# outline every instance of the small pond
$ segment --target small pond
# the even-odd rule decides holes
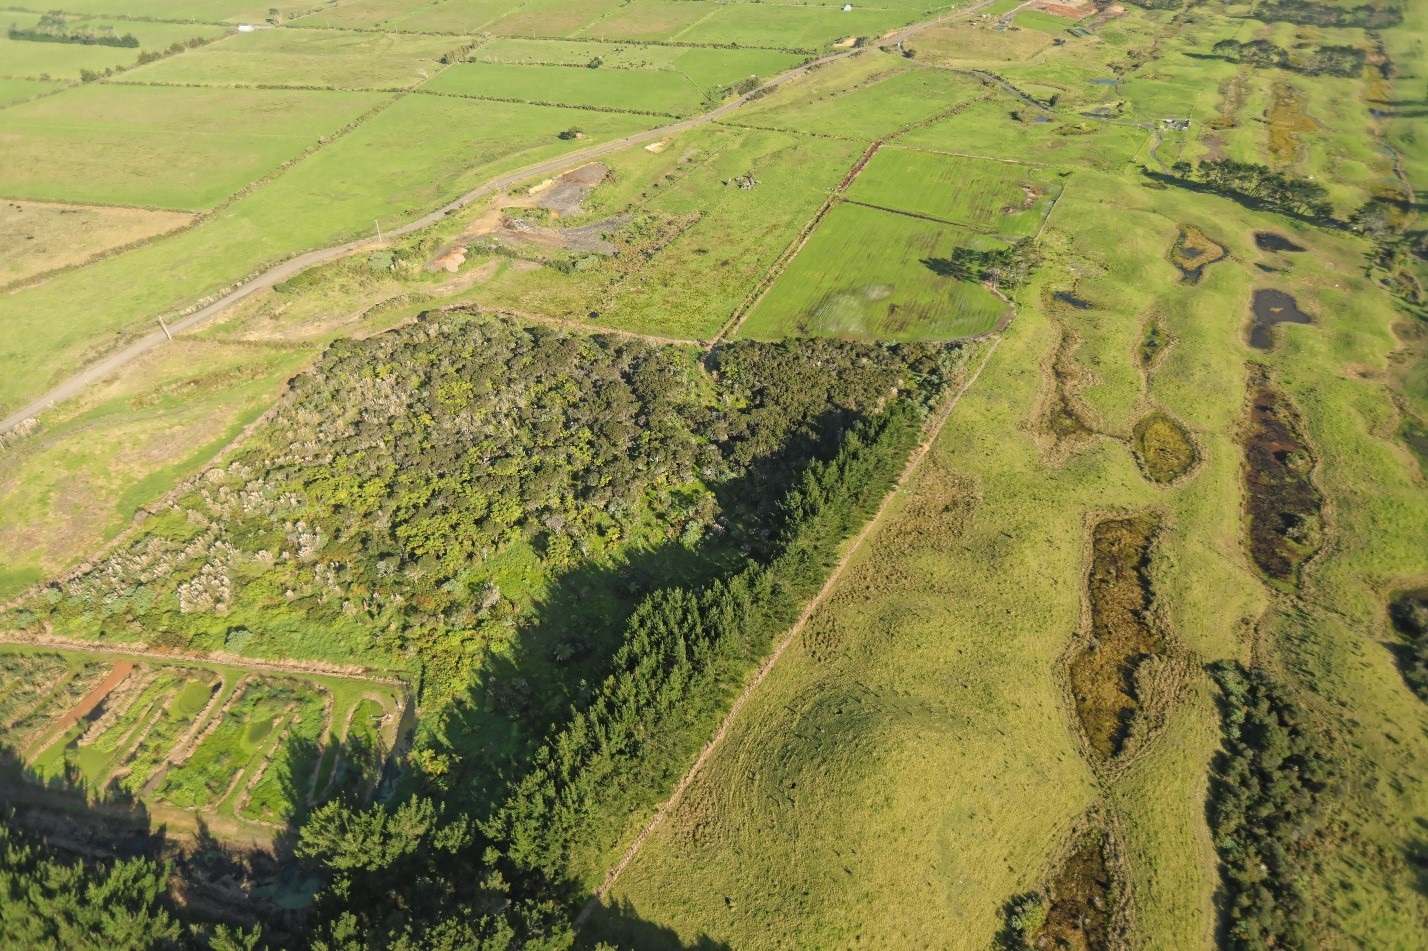
[[[1311,324],[1312,317],[1300,310],[1294,297],[1282,291],[1271,289],[1262,289],[1255,291],[1252,301],[1253,322],[1249,334],[1250,346],[1263,351],[1273,350],[1275,345],[1274,326],[1282,323]]]

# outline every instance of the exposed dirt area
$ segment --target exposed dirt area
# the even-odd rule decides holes
[[[1103,951],[1110,948],[1115,886],[1105,852],[1103,833],[1089,832],[1080,839],[1048,889],[1048,902],[1045,923],[1030,944],[1037,949],[1066,949],[1070,951]]]
[[[1202,277],[1205,267],[1224,259],[1227,255],[1226,248],[1206,235],[1198,228],[1192,225],[1185,225],[1180,228],[1177,238],[1170,251],[1170,261],[1181,271],[1183,283],[1198,284]]]
[[[1294,588],[1299,584],[1302,567],[1323,544],[1322,495],[1311,478],[1316,461],[1305,440],[1299,414],[1292,404],[1261,373],[1250,385],[1249,423],[1245,437],[1246,531],[1250,557],[1265,576],[1280,587]]]
[[[116,687],[129,677],[136,668],[134,662],[122,661],[115,665],[107,675],[90,691],[54,723],[54,733],[62,733],[92,713]]]
[[[1104,764],[1111,761],[1123,751],[1141,702],[1137,688],[1137,669],[1148,660],[1165,653],[1165,643],[1152,613],[1153,597],[1150,574],[1152,545],[1159,527],[1159,518],[1152,514],[1102,520],[1091,529],[1091,562],[1086,583],[1089,609],[1089,634],[1085,650],[1072,660],[1068,669],[1071,693],[1080,724],[1095,757]]]
[[[1267,111],[1268,133],[1267,147],[1272,163],[1281,168],[1291,165],[1299,158],[1300,135],[1318,131],[1319,125],[1305,113],[1305,97],[1295,86],[1283,82],[1278,82],[1273,85],[1271,102]]]
[[[1156,411],[1142,418],[1133,428],[1133,449],[1138,463],[1147,479],[1160,484],[1170,484],[1188,473],[1199,463],[1199,453],[1188,431],[1176,420],[1164,413]]]

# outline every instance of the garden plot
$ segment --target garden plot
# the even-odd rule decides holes
[[[1037,167],[1003,162],[973,160],[934,153],[888,148],[878,151],[848,191],[847,200],[966,226],[979,231],[1010,236],[1023,236],[1036,232],[1060,188],[1056,178]]]
[[[0,193],[8,196],[188,210],[206,209],[291,158],[381,101],[373,94],[303,91],[194,89],[94,84],[0,110],[0,150],[6,157],[0,168]]]
[[[409,88],[425,81],[441,69],[440,58],[462,44],[462,38],[351,32],[327,30],[275,29],[243,34],[141,68],[125,76],[125,80],[175,85],[324,87],[342,89],[382,89]]]
[[[336,792],[360,798],[371,795],[397,734],[397,714],[403,704],[392,684],[320,675],[287,676],[227,664],[169,663],[135,655],[44,651],[13,645],[0,647],[0,742],[20,760],[28,779],[101,798],[114,795],[210,816],[220,814],[247,827],[279,827]]]
[[[973,237],[962,230],[936,222],[850,204],[840,204],[831,211],[761,301],[754,308],[739,335],[759,339],[773,339],[791,335],[821,335],[884,340],[949,339],[991,330],[1009,306],[984,287],[938,274],[937,262],[954,247],[975,244]]]

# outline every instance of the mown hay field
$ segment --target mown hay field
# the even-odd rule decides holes
[[[125,74],[124,81],[180,85],[225,86],[299,86],[356,90],[412,88],[439,72],[441,56],[467,42],[469,38],[309,30],[287,28],[236,34],[182,56],[169,57]]]
[[[0,113],[0,145],[7,157],[0,174],[0,192],[8,196],[190,210],[206,209],[305,150],[381,101],[375,94],[268,90],[183,89],[97,84],[9,107]]]
[[[519,99],[528,102],[676,115],[683,115],[696,110],[702,101],[702,90],[679,72],[630,69],[592,69],[581,66],[528,65],[474,62],[458,64],[446,70],[423,87],[424,91],[497,99]]]
[[[890,147],[879,150],[850,187],[846,196],[851,201],[933,218],[997,235],[1024,236],[1037,231],[1059,188],[1058,180],[1037,167],[1007,162],[980,161],[940,154]]]
[[[884,340],[949,339],[989,331],[1008,306],[982,286],[937,274],[936,263],[954,247],[970,245],[975,237],[953,226],[842,202],[833,208],[741,326],[740,335],[758,340],[791,335],[824,335]]]

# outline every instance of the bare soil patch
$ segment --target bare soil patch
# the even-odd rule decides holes
[[[1123,752],[1142,699],[1137,688],[1137,669],[1148,660],[1166,653],[1165,641],[1154,618],[1150,571],[1152,546],[1160,525],[1158,517],[1150,513],[1132,517],[1104,519],[1091,529],[1091,562],[1086,583],[1089,609],[1089,634],[1084,650],[1069,664],[1070,689],[1079,721],[1093,754],[1101,763],[1108,763]]]
[[[1322,508],[1324,499],[1311,478],[1316,461],[1305,439],[1299,414],[1289,401],[1261,375],[1251,383],[1249,421],[1245,437],[1246,531],[1250,554],[1257,567],[1273,583],[1281,587],[1297,587],[1303,565],[1319,550],[1323,541]]]

